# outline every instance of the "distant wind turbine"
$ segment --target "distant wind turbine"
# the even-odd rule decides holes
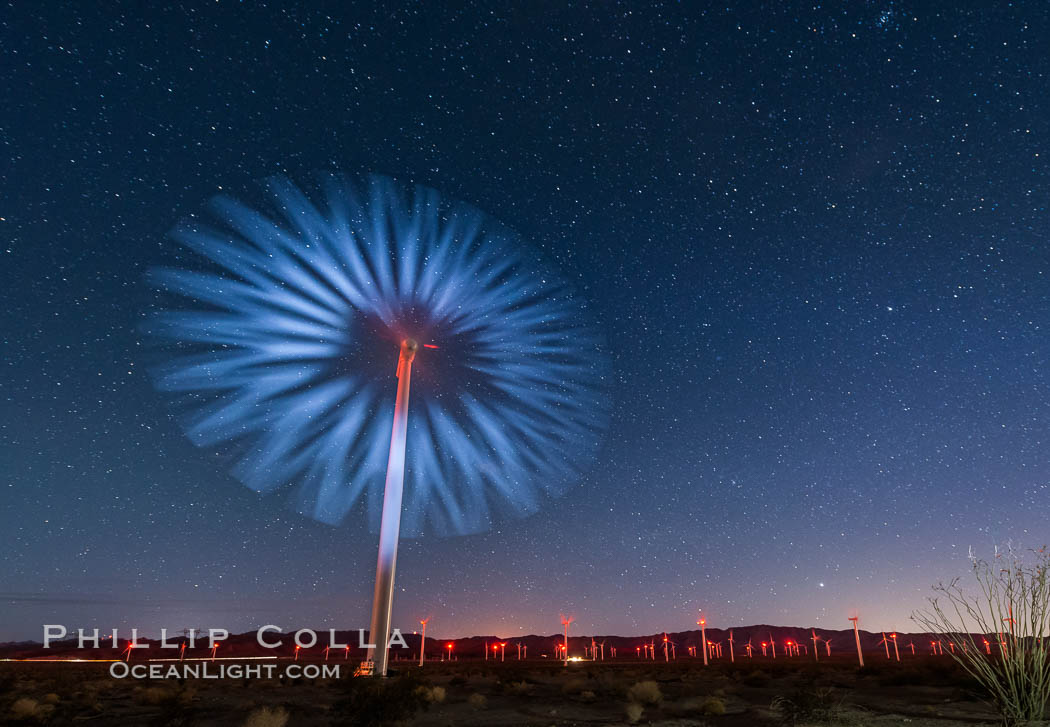
[[[860,641],[858,623],[859,619],[858,615],[853,617],[847,617],[852,622],[855,635],[855,639],[858,658],[860,667],[864,667],[864,663]]]
[[[568,642],[568,633],[569,625],[573,622],[574,618],[570,616],[561,615],[561,621],[564,628],[564,645],[563,649],[564,653],[564,665],[567,666],[568,662],[568,656],[567,652]]]
[[[706,618],[701,617],[697,622],[701,630],[701,646],[703,653],[703,661],[705,666],[708,665],[708,658],[706,634]]]
[[[419,666],[422,667],[424,663],[425,639],[426,626],[431,617],[428,617],[420,620],[422,630],[421,637]]]
[[[885,646],[885,652],[887,660],[890,658],[889,654],[889,650],[888,646],[889,646],[888,640],[886,637],[885,632],[882,632],[882,639],[877,643]]]

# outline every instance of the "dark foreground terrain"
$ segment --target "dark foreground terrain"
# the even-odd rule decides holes
[[[864,670],[844,656],[814,663],[803,658],[753,659],[705,666],[692,659],[670,662],[582,662],[565,666],[548,662],[486,661],[430,662],[423,668],[405,668],[383,682],[344,677],[339,679],[205,679],[167,680],[113,679],[105,663],[0,663],[0,724],[234,725],[269,727],[308,725],[378,725],[402,723],[417,725],[599,725],[622,724],[694,725],[910,725],[914,727],[940,727],[996,723],[995,711],[981,701],[978,687],[946,657],[912,657],[899,664],[871,655]]]

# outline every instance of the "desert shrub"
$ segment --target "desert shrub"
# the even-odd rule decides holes
[[[160,705],[171,698],[171,692],[167,688],[161,687],[147,687],[136,691],[136,700],[144,704],[154,706]]]
[[[467,701],[470,706],[478,710],[487,708],[487,700],[485,696],[479,693],[474,693],[469,696]]]
[[[882,675],[878,679],[879,684],[883,686],[892,686],[923,685],[927,683],[923,675],[919,670],[908,668],[901,668]]]
[[[771,681],[770,677],[765,671],[755,670],[742,677],[741,682],[746,686],[759,688],[767,686]]]
[[[384,679],[364,678],[353,678],[342,680],[341,687],[345,695],[332,706],[333,724],[351,727],[384,727],[408,721],[418,712],[429,708],[429,703],[417,688],[425,686],[417,672],[410,671],[398,676]]]
[[[726,708],[724,700],[716,696],[711,696],[704,700],[700,705],[699,712],[704,715],[717,716],[725,714]]]
[[[958,579],[933,587],[938,596],[929,599],[930,609],[913,613],[912,619],[928,631],[958,645],[947,653],[984,689],[1006,724],[1017,725],[1043,722],[1050,717],[1050,640],[1044,638],[1050,627],[1050,553],[1045,547],[1026,555],[1009,547],[1005,552],[996,552],[993,564],[971,555],[971,567],[976,584],[976,592],[967,592],[960,587]],[[974,635],[1004,642],[999,654],[988,657]]]
[[[805,722],[830,723],[836,720],[841,714],[841,701],[836,695],[833,689],[826,687],[819,687],[811,682],[801,684],[792,693],[775,697],[770,707],[784,724],[792,726]]]
[[[856,671],[858,678],[880,678],[896,670],[890,670],[887,665],[881,662],[874,663],[866,663],[864,667],[859,667]]]
[[[712,696],[692,698],[685,701],[681,706],[682,711],[686,713],[707,716],[718,716],[725,713],[726,707],[724,700],[718,697]]]
[[[527,671],[520,668],[509,667],[500,671],[498,679],[499,686],[504,687],[509,684],[518,682],[527,681]]]
[[[460,675],[456,675],[451,678],[449,682],[449,686],[459,687],[467,684],[467,680],[464,676]]]
[[[590,702],[596,700],[596,695],[594,691],[588,690],[583,690],[579,695],[582,700]]]
[[[587,680],[579,677],[573,677],[564,682],[561,687],[562,693],[567,695],[579,693],[585,689],[587,685]]]
[[[649,680],[636,683],[628,690],[627,696],[630,701],[640,704],[658,705],[662,701],[663,697],[658,684],[654,681]]]
[[[182,725],[191,723],[194,711],[192,704],[195,694],[195,688],[175,685],[170,687],[148,687],[137,689],[134,694],[138,702],[159,709],[152,720],[157,724],[164,725]]]
[[[518,682],[510,682],[504,686],[504,691],[509,694],[516,696],[526,696],[532,691],[532,685],[525,680]]]
[[[441,703],[445,701],[446,697],[446,691],[444,687],[438,686],[430,687],[423,685],[416,688],[415,693],[429,703]]]
[[[15,679],[13,672],[8,669],[0,670],[0,697],[8,694],[14,689]]]
[[[625,710],[627,719],[629,723],[634,724],[640,720],[644,712],[644,707],[640,704],[632,702],[627,704]]]
[[[10,712],[11,720],[17,722],[44,721],[50,716],[54,709],[53,705],[39,703],[36,699],[24,697],[18,699],[12,704]]]
[[[282,707],[271,708],[269,707],[260,707],[250,713],[244,722],[242,727],[285,727],[289,719],[289,714],[287,710]]]
[[[981,690],[981,684],[963,669],[953,660],[928,660],[925,665],[929,675],[930,683],[942,686],[958,687],[967,690]]]
[[[626,687],[614,674],[607,672],[600,672],[594,682],[594,689],[597,693],[607,697],[624,696],[626,693]]]

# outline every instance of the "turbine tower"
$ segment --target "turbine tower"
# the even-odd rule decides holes
[[[864,663],[859,634],[859,628],[858,624],[859,620],[859,616],[847,617],[852,623],[855,636],[855,641],[860,668],[864,666]]]
[[[394,583],[402,507],[411,369],[419,345],[414,339],[406,338],[401,342],[397,370],[398,381],[384,494],[370,633],[371,644],[366,659],[374,663],[373,674],[386,677],[388,661],[388,646],[393,599]]]
[[[574,621],[574,617],[562,615],[561,620],[564,630],[563,657],[565,667],[568,663],[568,629],[570,624]]]
[[[424,664],[425,640],[426,627],[431,617],[428,617],[420,620],[421,629],[420,656],[419,665],[421,668]]]

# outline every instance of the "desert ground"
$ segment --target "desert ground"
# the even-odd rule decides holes
[[[594,725],[849,725],[910,725],[914,727],[941,727],[998,723],[994,709],[982,701],[978,687],[949,658],[917,657],[900,664],[871,655],[864,669],[845,656],[814,663],[801,658],[755,659],[704,666],[692,658],[669,663],[628,661],[582,662],[565,666],[547,661],[476,661],[432,662],[421,668],[404,665],[383,682],[344,675],[339,679],[226,679],[148,680],[111,678],[108,663],[7,663],[0,665],[1,717],[12,724],[229,725],[276,727],[283,725],[370,725],[405,724],[429,726]]]

